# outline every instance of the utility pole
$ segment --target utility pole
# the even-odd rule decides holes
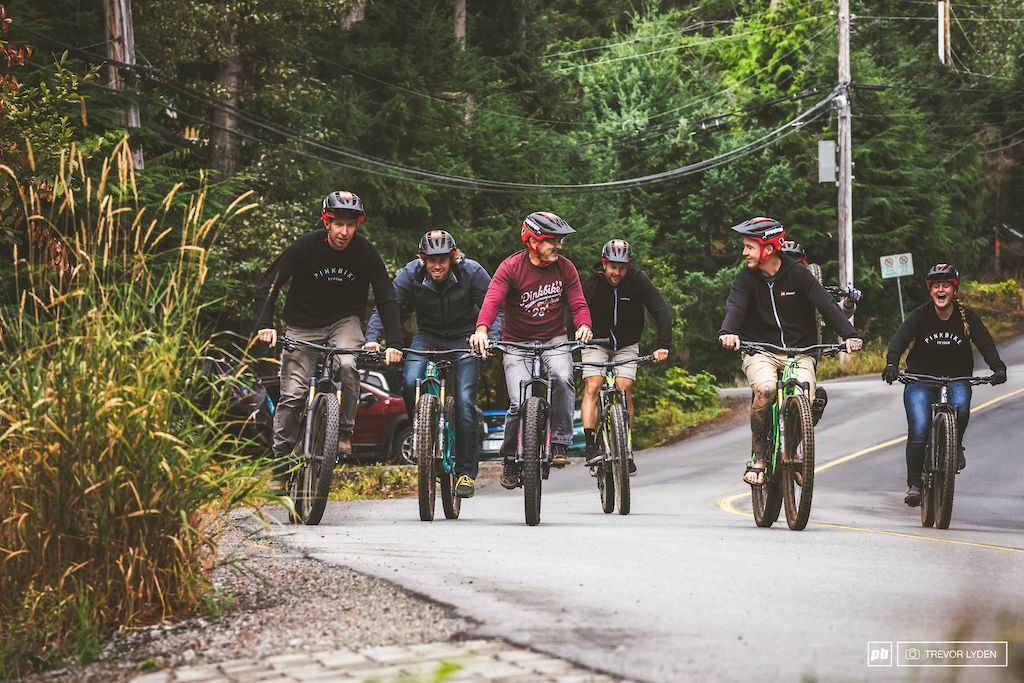
[[[952,65],[951,35],[950,37],[950,7],[949,0],[938,0],[937,6],[938,14],[938,56],[943,65]]]
[[[134,36],[130,0],[105,0],[107,45],[107,56],[112,62],[109,66],[110,86],[117,91],[124,91],[128,85],[122,75],[120,66],[114,62],[135,66],[135,55]],[[119,124],[131,129],[138,129],[141,123],[138,105],[132,101],[128,106],[125,112],[119,116]],[[133,165],[136,170],[144,169],[143,153],[140,146],[132,149]]]
[[[839,244],[839,274],[840,286],[853,287],[852,205],[852,185],[853,175],[851,121],[850,114],[851,73],[850,62],[850,17],[849,0],[839,0],[838,29],[838,80],[844,91],[836,100],[836,106],[838,110],[839,140],[838,240]]]

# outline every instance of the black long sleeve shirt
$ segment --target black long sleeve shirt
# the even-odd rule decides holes
[[[273,327],[273,317],[276,300],[285,282],[291,281],[283,311],[284,321],[291,326],[312,328],[327,326],[349,316],[365,316],[369,287],[373,287],[377,308],[383,320],[388,347],[402,348],[399,308],[391,280],[376,248],[363,236],[357,233],[344,250],[336,250],[326,241],[327,229],[318,229],[302,235],[275,260],[257,283],[254,296],[254,310],[257,330]]]
[[[612,287],[605,276],[602,262],[592,267],[592,273],[582,283],[583,292],[591,312],[594,337],[599,338],[611,338],[614,350],[640,342],[645,323],[645,310],[650,311],[657,323],[658,329],[657,349],[670,349],[672,330],[672,314],[669,306],[646,274],[634,266],[630,267],[617,287]]]
[[[974,361],[971,346],[972,340],[992,371],[1005,370],[1007,365],[1001,360],[991,335],[978,315],[969,307],[963,307],[964,316],[961,316],[959,306],[955,306],[948,320],[943,321],[938,315],[933,302],[929,301],[911,311],[892,337],[888,347],[886,359],[887,364],[898,365],[900,357],[913,340],[914,345],[907,357],[907,372],[949,377],[964,377],[973,375]],[[966,333],[964,326],[965,317],[970,329],[970,338]]]

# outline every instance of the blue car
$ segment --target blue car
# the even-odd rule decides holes
[[[504,428],[506,411],[500,410],[498,411],[484,411],[483,413],[486,431],[480,453],[481,460],[499,460],[499,452],[504,436]],[[585,439],[579,406],[573,412],[573,440],[569,447],[570,455],[575,456],[581,456],[585,446]]]

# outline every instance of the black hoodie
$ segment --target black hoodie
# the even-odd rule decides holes
[[[806,268],[798,267],[795,260],[784,254],[779,254],[782,263],[771,282],[758,270],[745,267],[734,278],[726,306],[726,315],[718,335],[735,334],[745,341],[762,342],[788,347],[807,347],[817,343],[817,334],[814,310],[818,310],[829,327],[845,339],[859,336],[852,324],[845,317],[831,296]]]
[[[617,287],[612,287],[606,279],[603,269],[603,261],[592,267],[592,274],[583,281],[582,289],[591,313],[594,338],[612,338],[612,349],[619,349],[639,342],[645,324],[645,309],[650,311],[657,322],[658,330],[657,349],[670,349],[672,329],[672,313],[664,299],[648,277],[635,266],[631,266]]]

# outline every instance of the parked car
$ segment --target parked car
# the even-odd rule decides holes
[[[506,410],[486,411],[483,414],[486,425],[486,432],[481,449],[481,459],[494,460],[499,458],[499,452],[504,436],[504,430]],[[581,456],[585,446],[585,438],[579,406],[577,406],[573,414],[573,440],[569,446],[570,456]]]

